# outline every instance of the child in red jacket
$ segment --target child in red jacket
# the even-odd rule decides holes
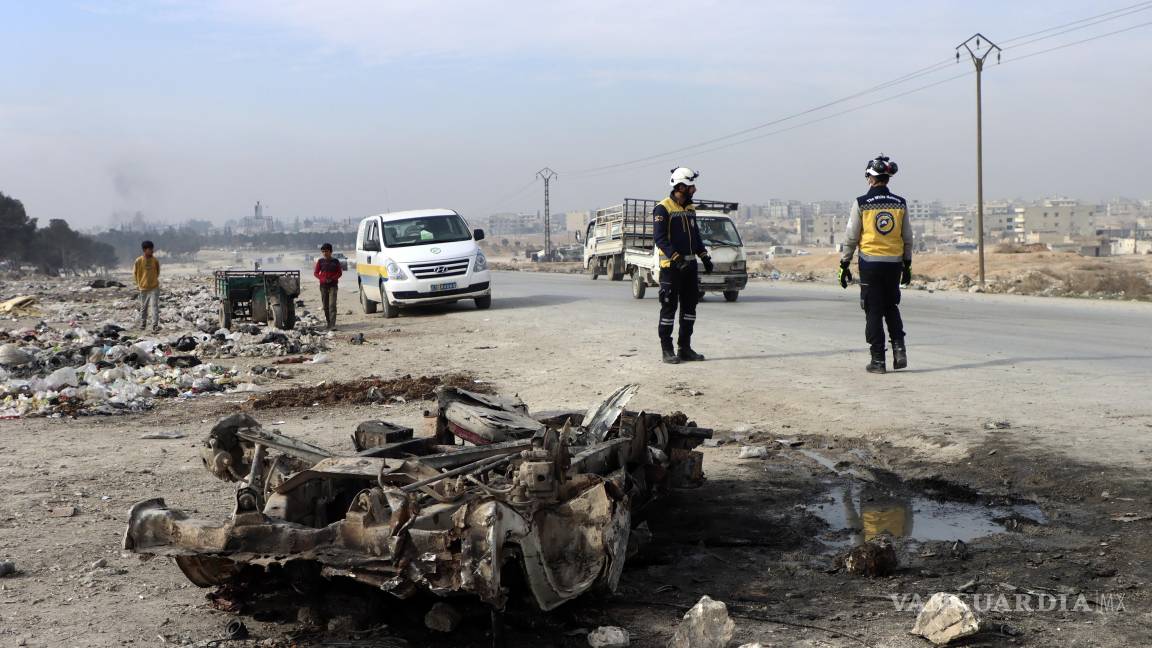
[[[314,270],[314,276],[318,278],[322,304],[328,330],[336,330],[336,316],[338,283],[342,274],[341,262],[332,256],[333,246],[329,243],[324,243],[321,248],[322,257],[317,260]]]

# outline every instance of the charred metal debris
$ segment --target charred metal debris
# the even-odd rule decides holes
[[[625,410],[638,386],[628,384],[586,412],[534,418],[520,399],[481,394],[448,385],[436,389],[437,408],[427,414],[431,437],[414,437],[413,430],[376,420],[362,423],[352,437],[356,452],[338,452],[293,439],[263,427],[247,413],[232,414],[215,425],[202,446],[204,464],[217,478],[238,483],[233,516],[222,523],[196,520],[157,497],[137,503],[131,510],[123,546],[138,554],[171,556],[189,580],[201,587],[259,583],[262,578],[285,577],[290,581],[347,579],[405,598],[424,591],[437,595],[469,594],[498,609],[505,607],[512,581],[524,583],[537,607],[549,611],[593,588],[615,590],[628,552],[630,533],[643,508],[669,489],[702,483],[702,454],[694,449],[713,434],[677,413],[668,416]],[[509,567],[521,573],[509,579]]]

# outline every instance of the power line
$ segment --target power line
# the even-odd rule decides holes
[[[938,72],[951,64],[953,60],[949,59],[922,68],[838,99],[741,130],[690,145],[622,162],[580,170],[573,173],[574,177],[595,176],[602,172],[652,161],[665,159],[669,156],[698,149],[817,112],[862,96]],[[1013,38],[1003,42],[1012,42],[1084,23],[1088,23],[1012,46],[1020,48],[1029,44],[1119,18],[1152,8],[1152,0],[1105,12]],[[696,151],[695,156],[715,149]]]
[[[712,148],[693,152],[697,156],[725,149],[793,130],[881,104],[959,79],[974,74],[974,72],[965,72],[874,101],[840,111],[791,126],[732,142],[728,142]],[[1014,57],[1003,63],[1014,62],[1126,32],[1152,25],[1152,21],[1149,21],[1054,47]],[[653,158],[624,163],[610,167],[602,167],[600,171],[593,173],[587,173],[582,177],[596,177],[609,174],[627,165],[629,171],[668,163],[667,160],[656,160],[654,155]]]
[[[1038,37],[1012,46],[1004,47],[1005,50],[1026,46],[1036,42],[1049,39],[1058,36],[1090,27],[1119,18],[1125,17],[1133,14],[1152,9],[1152,2],[1148,2],[1145,6],[1125,13],[1112,16],[1084,24],[1059,31],[1043,36]]]
[[[1025,59],[1085,43],[1152,25],[1152,21],[1149,21],[1113,31],[1097,35],[1077,41],[1066,43],[1050,48],[1029,53],[1009,59],[1006,63],[1016,62]]]
[[[477,211],[482,212],[486,212],[503,206],[512,200],[525,192],[535,184],[540,178],[535,176],[530,182],[519,188],[490,203],[486,206]]]
[[[1138,3],[1106,12],[1080,19],[1067,23],[1015,37],[1002,41],[1005,45],[1006,44],[1041,34],[1060,29],[1106,16],[1122,12],[1139,7],[1147,7],[1152,6],[1152,0]]]

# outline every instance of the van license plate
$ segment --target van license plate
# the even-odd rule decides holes
[[[432,291],[439,291],[457,289],[457,282],[449,282],[451,283],[433,284],[430,286]]]

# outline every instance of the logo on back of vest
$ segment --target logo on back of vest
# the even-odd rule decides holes
[[[875,227],[879,233],[886,235],[893,231],[895,224],[895,217],[889,212],[881,212],[876,216]]]

